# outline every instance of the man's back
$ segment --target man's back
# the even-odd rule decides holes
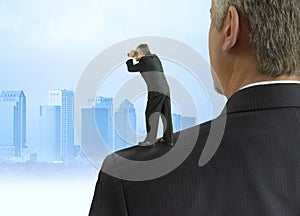
[[[147,55],[141,58],[140,61],[143,65],[143,67],[141,71],[139,72],[146,72],[150,71],[163,72],[163,68],[160,60],[157,55],[153,54],[149,55]]]
[[[195,215],[273,215],[286,215],[293,216],[300,215],[300,84],[279,84],[267,86],[258,86],[243,90],[235,94],[227,103],[227,111],[214,121],[216,125],[226,117],[226,126],[224,135],[217,151],[211,160],[201,168],[198,163],[211,128],[211,122],[180,132],[181,140],[189,140],[189,135],[199,133],[197,143],[188,158],[177,168],[164,176],[153,180],[137,182],[118,179],[101,172],[91,210],[90,215],[127,215],[131,216],[140,215],[146,216],[173,215],[191,216]],[[151,150],[137,147],[117,152],[123,157],[133,160],[148,160],[156,158],[171,150],[169,146],[159,145]],[[103,166],[112,162],[114,156],[110,155]],[[118,169],[122,167],[117,160],[113,162]],[[182,143],[178,141],[175,145],[188,145],[191,143]],[[104,200],[99,200],[100,193]]]
[[[149,92],[156,92],[161,93],[165,95],[170,95],[170,91],[168,83],[164,74],[164,70],[163,69],[162,64],[158,56],[154,54],[150,54],[143,57],[142,57],[136,65],[134,65],[132,60],[131,59],[126,62],[128,69],[128,71],[133,72],[140,72],[147,86],[148,93]]]

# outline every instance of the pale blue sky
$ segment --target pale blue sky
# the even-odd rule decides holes
[[[178,0],[156,0],[146,1],[130,0],[126,1],[116,0],[33,0],[14,0],[6,1],[0,0],[0,71],[1,75],[0,84],[0,89],[23,89],[27,97],[27,112],[28,118],[27,145],[34,148],[38,143],[36,132],[38,128],[38,107],[47,103],[47,94],[50,89],[75,89],[78,81],[85,68],[94,57],[102,51],[116,43],[132,38],[143,36],[149,36],[168,37],[184,43],[198,51],[208,61],[208,38],[210,0],[190,0],[186,1]]]

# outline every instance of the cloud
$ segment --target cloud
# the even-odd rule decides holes
[[[15,32],[17,33],[21,31],[22,25],[22,21],[23,23],[21,16],[18,16],[15,12],[10,9],[5,5],[4,4],[0,4],[0,31],[10,31]]]

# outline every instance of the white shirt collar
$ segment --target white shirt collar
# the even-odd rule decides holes
[[[241,88],[240,90],[248,88],[255,86],[264,85],[279,84],[300,84],[300,81],[286,80],[278,80],[274,81],[267,81],[252,83]]]

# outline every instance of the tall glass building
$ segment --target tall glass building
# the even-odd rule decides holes
[[[74,125],[73,121],[74,109],[74,92],[70,90],[52,90],[48,92],[48,105],[51,106],[59,106],[60,108],[60,143],[59,148],[60,156],[61,160],[65,160],[72,159],[74,156]]]
[[[181,130],[182,128],[182,116],[178,114],[174,114],[173,112],[172,116],[173,132],[177,132]]]
[[[61,127],[60,128],[61,120],[61,107],[59,106],[53,106],[47,105],[45,106],[40,106],[39,123],[39,132],[40,138],[39,142],[40,146],[39,153],[38,157],[39,161],[46,162],[50,162],[57,161],[61,160],[60,149]]]
[[[113,98],[97,97],[94,109],[94,115],[98,132],[103,140],[103,141],[109,148],[113,147]]]
[[[113,135],[114,132],[113,127],[113,98],[97,97],[93,106],[89,107],[81,107],[81,145],[85,153],[90,157],[98,157],[103,154],[103,157],[108,149],[112,151],[114,146]]]
[[[137,139],[136,118],[136,113],[135,109],[133,105],[129,100],[125,99],[126,100],[123,100],[118,109],[115,113],[114,121],[115,125],[115,142],[114,149],[112,150],[117,150],[125,148],[136,144]]]
[[[2,90],[0,97],[0,111],[1,109],[0,116],[0,159],[8,159],[12,157],[22,157],[22,149],[26,147],[26,99],[25,95],[23,91],[12,91]]]

